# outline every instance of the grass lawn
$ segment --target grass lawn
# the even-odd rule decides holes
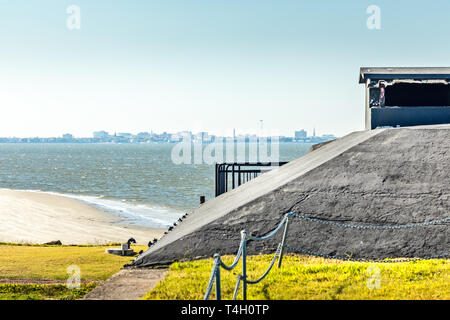
[[[279,299],[284,300],[323,299],[450,299],[450,260],[432,260],[412,262],[390,263],[375,263],[346,262],[298,255],[288,255],[283,258],[283,263],[280,269],[274,267],[266,278],[256,285],[248,284],[248,299]],[[172,264],[167,277],[143,298],[145,299],[202,299],[210,276],[213,260],[208,259],[196,261]],[[248,257],[248,279],[257,279],[265,270],[273,256],[260,255]],[[237,274],[241,272],[241,264],[231,272],[221,269],[222,287],[222,299],[232,299]],[[225,263],[230,264],[235,257],[224,257]],[[372,273],[379,268],[379,277]],[[214,288],[211,298],[214,299]],[[242,299],[241,293],[237,299]]]
[[[95,287],[97,283],[92,281],[105,280],[118,271],[127,263],[131,261],[133,257],[124,257],[108,254],[104,250],[110,246],[52,246],[30,245],[16,245],[0,244],[0,282],[9,282],[5,279],[13,280],[24,279],[32,281],[45,279],[58,281],[64,283],[53,284],[22,284],[0,283],[0,299],[79,299]],[[87,282],[82,284],[80,289],[71,290],[65,287],[64,281],[68,279],[70,275],[67,271],[69,266],[77,266],[80,271],[81,280]],[[131,246],[136,251],[145,250],[146,246]]]
[[[85,284],[81,284],[80,289],[69,289],[63,284],[49,284],[44,285],[28,284],[0,284],[0,300],[74,300],[83,298],[87,293],[96,287],[97,283],[87,283]]]

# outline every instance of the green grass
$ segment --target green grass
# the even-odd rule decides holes
[[[8,283],[0,284],[0,300],[56,299],[65,300],[79,299],[97,286],[99,280],[105,280],[120,270],[123,266],[131,261],[133,257],[124,257],[108,254],[104,251],[111,246],[58,246],[15,244],[0,245],[0,279],[21,279],[36,280],[40,279],[53,280],[66,280],[72,275],[67,272],[68,266],[77,266],[80,270],[80,279],[89,283],[82,283],[80,289],[69,289],[63,284],[16,284]],[[146,246],[131,246],[136,251],[145,250]]]
[[[68,278],[67,268],[72,265],[79,266],[81,273],[81,279],[86,280],[105,280],[122,268],[124,264],[128,263],[133,259],[130,257],[123,257],[105,253],[106,246],[28,246],[24,245],[20,246],[8,246],[0,246],[0,279],[47,279],[64,280]],[[145,250],[146,246],[131,246],[136,251]]]
[[[248,299],[269,299],[292,300],[315,299],[444,299],[450,299],[450,260],[434,260],[394,263],[374,263],[346,262],[296,255],[289,255],[284,257],[282,267],[279,269],[275,266],[266,278],[256,285],[248,285]],[[212,259],[172,264],[167,277],[143,298],[145,299],[202,299],[211,273]],[[269,264],[272,256],[261,255],[248,257],[248,279],[256,279],[263,273]],[[232,299],[237,274],[241,272],[241,263],[231,272],[221,269],[222,285],[222,299]],[[369,289],[368,284],[373,288],[377,283],[369,279],[372,275],[368,269],[372,265],[378,266],[380,273],[379,289]],[[234,257],[224,257],[225,263],[230,264]],[[238,299],[242,299],[241,290]],[[214,290],[211,298],[214,299]]]
[[[72,300],[80,299],[90,291],[96,287],[98,283],[89,283],[85,284],[81,284],[79,289],[69,289],[64,285],[59,284],[53,285],[17,284],[0,284],[0,300]]]
[[[28,243],[24,242],[22,243],[18,243],[0,242],[0,246],[22,246],[41,247],[99,247],[99,245],[84,244],[68,245],[56,245],[42,244]],[[114,246],[119,246],[122,244],[120,243],[110,243],[102,245],[107,247]]]

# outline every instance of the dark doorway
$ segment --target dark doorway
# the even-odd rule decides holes
[[[406,83],[399,83],[389,86],[387,86],[385,90],[385,106],[450,106],[450,86],[443,84],[422,84],[414,83],[410,84]]]

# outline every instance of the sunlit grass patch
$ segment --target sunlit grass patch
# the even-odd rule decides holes
[[[0,242],[0,246],[21,246],[42,247],[96,247],[103,246],[107,247],[112,246],[119,246],[122,244],[120,243],[109,243],[100,245],[90,244],[78,244],[68,245],[64,244],[62,245],[44,244],[28,243],[26,242],[18,243]]]
[[[88,283],[86,284],[81,284],[79,289],[70,289],[61,284],[47,284],[43,285],[29,284],[0,284],[0,300],[55,300],[53,299],[62,300],[75,300],[80,299],[97,286],[97,283]]]
[[[109,246],[28,246],[24,245],[20,246],[0,246],[0,279],[48,279],[63,280],[68,278],[67,268],[72,265],[79,266],[81,273],[81,279],[86,280],[105,280],[115,273],[119,271],[123,266],[131,261],[133,257],[125,257],[108,254],[104,251]],[[133,246],[134,251],[145,250],[146,246]]]
[[[284,299],[288,300],[309,299],[450,299],[449,283],[450,279],[450,264],[448,260],[434,260],[394,263],[374,263],[348,262],[296,255],[288,255],[284,257],[282,267],[279,269],[275,266],[266,278],[261,282],[255,285],[248,285],[248,299]],[[145,299],[202,299],[211,273],[212,259],[172,264],[169,272],[165,279],[153,290],[146,295]],[[250,280],[258,278],[267,268],[273,256],[266,255],[248,257],[248,276]],[[237,275],[242,273],[240,264],[231,272],[221,269],[222,287],[222,299],[231,299],[233,294]],[[230,264],[234,258],[229,256],[223,258],[226,263]],[[375,272],[379,271],[379,278]]]
[[[61,299],[65,300],[80,299],[97,286],[98,282],[93,283],[88,281],[105,280],[123,268],[123,265],[129,263],[133,258],[108,254],[104,251],[111,246],[59,246],[16,244],[0,244],[0,279],[8,280],[21,279],[30,280],[27,284],[4,283],[0,284],[0,300],[52,299]],[[38,280],[67,280],[73,273],[68,273],[68,266],[76,266],[80,271],[80,279],[89,283],[82,283],[80,289],[68,289],[64,283],[46,284],[33,284],[33,279]],[[147,246],[131,246],[136,251],[145,250]]]

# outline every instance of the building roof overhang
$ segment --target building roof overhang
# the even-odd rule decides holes
[[[360,70],[359,83],[365,83],[367,79],[376,80],[390,80],[401,79],[424,80],[443,80],[450,79],[450,67],[361,67]]]

